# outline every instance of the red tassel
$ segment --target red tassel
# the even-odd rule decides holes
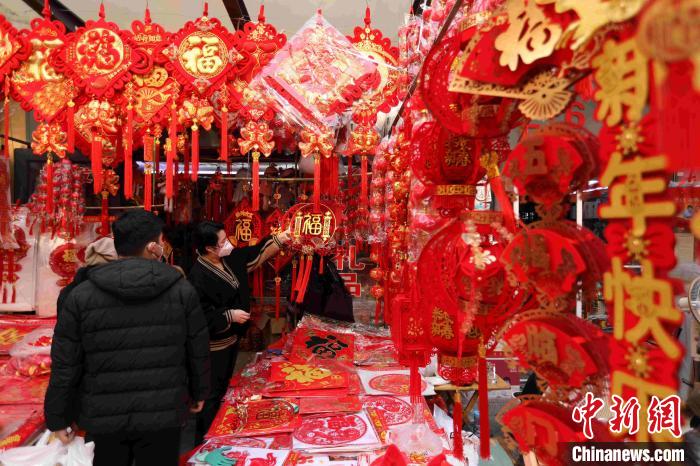
[[[306,261],[303,278],[301,284],[299,288],[299,293],[297,297],[297,301],[296,302],[300,304],[303,303],[310,278],[312,267],[313,256],[307,256]]]
[[[260,191],[259,172],[259,161],[260,153],[257,151],[253,151],[252,156],[252,211],[258,211],[260,207],[259,203],[260,201],[260,196],[259,189]]]
[[[53,215],[54,207],[54,182],[53,163],[51,154],[49,153],[47,156],[46,168],[45,172],[46,176],[46,211],[48,215]]]
[[[133,199],[133,162],[132,158],[133,154],[133,108],[131,104],[127,105],[127,119],[125,140],[124,153],[124,195],[126,199]]]
[[[172,104],[171,107],[170,126],[169,124],[168,134],[170,141],[170,146],[167,155],[166,180],[166,199],[172,199],[174,194],[174,180],[176,173],[175,167],[174,167],[177,150],[177,122],[176,105]]]
[[[479,349],[478,370],[479,409],[480,413],[480,450],[481,458],[486,459],[490,458],[490,428],[489,413],[488,396],[487,363],[485,349],[482,342]]]
[[[228,127],[228,111],[226,106],[223,106],[221,113],[221,121],[222,119],[221,128],[220,156],[221,161],[228,161],[228,135],[227,131]]]
[[[184,153],[183,170],[185,177],[189,177],[190,175],[190,152],[189,146],[185,145]]]
[[[15,279],[14,275],[15,265],[15,251],[11,249],[8,252],[8,266],[7,270],[8,278],[7,282],[14,285]],[[3,303],[7,302],[6,294],[6,290],[3,286]]]
[[[199,163],[199,128],[195,123],[192,127],[191,150],[191,157],[192,167],[191,176],[191,180],[196,182],[198,177]]]
[[[350,190],[353,185],[353,165],[354,157],[350,156],[348,159],[347,177],[346,190]]]
[[[9,80],[10,79],[6,78],[4,84],[4,96],[5,94],[3,111],[4,113],[4,154],[5,158],[9,158],[10,154],[9,137],[10,130],[9,97]]]
[[[279,320],[280,313],[281,291],[281,279],[278,275],[275,278],[275,318]]]
[[[109,233],[109,227],[108,204],[108,200],[109,194],[106,190],[102,192],[101,207],[101,230],[100,234],[103,236],[107,236]]]
[[[296,302],[300,293],[301,286],[303,283],[303,277],[305,273],[305,266],[306,262],[304,257],[300,257],[296,276],[295,285],[293,289],[293,300]]]
[[[499,176],[489,180],[494,196],[498,202],[504,217],[504,226],[511,232],[515,232],[516,228],[516,220],[512,202],[510,198],[507,194],[503,185],[502,178]]]
[[[320,208],[321,181],[321,162],[319,154],[314,154],[314,183],[313,196],[314,209],[317,213]]]
[[[320,257],[319,268],[319,275],[323,275],[324,271],[324,257],[322,256]]]
[[[462,421],[463,415],[461,399],[461,393],[457,391],[454,403],[453,410],[453,454],[458,460],[462,460],[464,457],[463,449],[462,426]]]
[[[101,136],[93,133],[91,148],[91,168],[92,168],[94,192],[96,194],[100,193],[102,189],[102,140]]]
[[[16,301],[16,287],[14,282],[12,285],[12,298],[11,302],[13,305]]]
[[[418,362],[415,358],[411,358],[410,364],[409,383],[409,394],[411,403],[417,408],[422,404],[422,400],[421,379],[418,368]]]
[[[67,151],[71,154],[75,152],[75,123],[74,118],[75,104],[72,100],[67,103],[66,120],[67,142]]]
[[[152,169],[149,165],[144,172],[144,208],[147,212],[152,210],[152,198],[153,194],[152,177]]]
[[[294,300],[295,296],[297,277],[297,261],[293,259],[292,264],[292,272],[291,277],[292,281],[291,288],[291,299]]]
[[[5,276],[5,270],[6,250],[2,249],[0,249],[0,288],[4,288]],[[31,234],[31,230],[30,228],[30,232]],[[33,224],[32,227],[33,229]]]
[[[361,207],[366,209],[369,205],[368,194],[368,157],[362,154],[361,159],[361,194],[360,203]]]

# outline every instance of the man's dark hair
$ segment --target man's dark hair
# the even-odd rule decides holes
[[[206,254],[206,247],[216,247],[218,244],[218,232],[225,229],[223,224],[217,222],[207,221],[203,221],[197,225],[194,237],[195,243],[199,254]]]
[[[151,242],[157,241],[163,230],[163,224],[162,220],[152,213],[141,209],[130,210],[121,215],[112,225],[115,248],[119,256],[137,256],[141,254],[147,245]]]

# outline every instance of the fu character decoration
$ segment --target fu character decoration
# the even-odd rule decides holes
[[[260,187],[259,174],[260,170],[259,165],[259,159],[261,154],[268,158],[274,148],[273,132],[265,121],[249,121],[241,130],[241,138],[238,139],[238,145],[240,149],[241,155],[250,154],[252,158],[252,209],[258,212],[260,205],[259,193]]]

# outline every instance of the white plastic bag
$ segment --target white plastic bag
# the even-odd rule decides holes
[[[49,444],[48,440],[51,432],[46,431],[39,440],[35,446],[30,446],[13,448],[0,453],[0,464],[3,466],[54,466],[60,463],[61,458],[65,455],[66,448],[59,440],[55,440]]]
[[[90,466],[93,464],[94,452],[94,442],[85,443],[84,438],[80,437],[76,437],[66,448],[66,452],[64,457],[60,459],[60,463],[64,466]]]

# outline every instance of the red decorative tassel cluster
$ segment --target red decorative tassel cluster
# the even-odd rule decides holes
[[[489,415],[488,390],[487,359],[486,361],[485,349],[482,342],[479,349],[478,370],[479,409],[480,413],[480,450],[481,458],[486,459],[490,458],[490,426]]]
[[[191,162],[192,166],[191,175],[191,179],[196,182],[198,177],[199,163],[199,128],[196,123],[192,125],[191,148]]]
[[[298,279],[297,277],[298,292],[296,300],[297,303],[303,303],[310,278],[310,275],[312,270],[313,256],[309,255],[302,259]]]
[[[97,194],[102,191],[102,151],[103,147],[102,143],[102,139],[100,135],[93,133],[91,147],[91,164],[93,179],[94,193]]]
[[[314,210],[317,211],[320,209],[321,181],[321,163],[320,156],[318,153],[314,155],[314,183],[313,196]]]
[[[278,275],[275,278],[275,319],[279,319],[280,314],[281,294],[281,279]]]
[[[50,153],[48,153],[47,156],[46,168],[45,172],[46,176],[46,211],[48,215],[53,215],[54,205],[54,181],[53,164],[52,157]]]
[[[143,137],[144,155],[144,209],[150,211],[152,208],[153,184],[152,185],[153,165],[152,167],[154,156],[154,138],[148,133]]]
[[[127,107],[127,113],[126,130],[124,152],[124,196],[128,199],[133,199],[133,162],[132,158],[133,152],[133,143],[132,139],[133,135],[133,107],[130,103]]]
[[[292,281],[291,288],[291,298],[292,302],[295,299],[297,275],[297,262],[296,260],[292,260],[292,272],[291,277]]]
[[[257,151],[253,151],[252,154],[252,211],[258,211],[260,207],[259,203],[260,199],[260,195],[259,166],[259,161],[260,153]]]

